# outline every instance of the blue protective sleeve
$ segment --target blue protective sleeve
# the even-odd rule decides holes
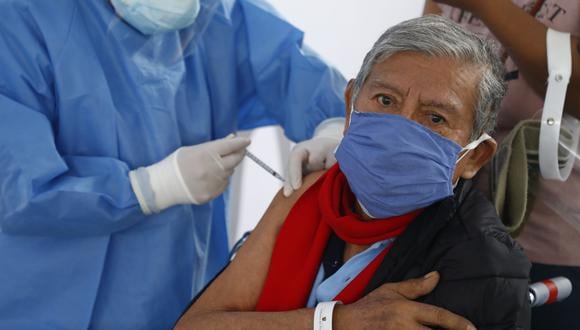
[[[42,235],[98,235],[113,232],[127,227],[137,222],[142,216],[128,179],[128,166],[117,159],[103,157],[61,156],[55,146],[50,124],[45,116],[11,100],[4,95],[0,95],[0,166],[0,227],[4,233]]]
[[[240,0],[243,18],[243,37],[246,41],[251,73],[256,91],[256,98],[246,102],[246,110],[240,119],[240,129],[254,128],[259,124],[263,125],[268,118],[283,127],[286,135],[293,141],[301,141],[311,138],[317,125],[324,120],[331,117],[343,117],[345,112],[343,97],[346,81],[338,71],[326,64],[312,51],[303,45],[303,33],[277,15],[270,6],[259,0]]]
[[[58,54],[49,53],[44,43],[42,33],[26,10],[17,6],[10,7],[3,5],[0,20],[0,119],[0,228],[3,233],[34,235],[100,235],[120,230],[136,223],[142,216],[136,199],[131,189],[127,174],[129,169],[125,163],[115,158],[72,155],[61,155],[55,143],[55,132],[51,121],[59,115],[54,111],[56,102],[52,77],[52,62]]]

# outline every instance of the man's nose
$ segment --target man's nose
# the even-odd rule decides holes
[[[418,118],[416,118],[419,112],[419,108],[420,104],[418,100],[410,98],[408,98],[404,100],[404,101],[401,108],[400,109],[400,113],[398,114],[410,120],[415,120]]]

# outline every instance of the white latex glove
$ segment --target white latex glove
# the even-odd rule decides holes
[[[287,197],[291,195],[293,191],[299,189],[302,184],[302,178],[309,173],[320,170],[327,169],[336,163],[336,159],[334,155],[335,149],[342,139],[345,122],[345,118],[340,117],[328,119],[319,124],[315,131],[313,138],[299,143],[295,145],[290,154],[288,165],[286,171],[283,193]]]
[[[158,163],[144,168],[140,168],[129,173],[131,184],[144,214],[156,213],[174,205],[183,204],[202,204],[211,200],[224,191],[235,168],[242,160],[246,152],[246,148],[250,143],[249,139],[231,135],[225,138],[197,145],[180,148],[169,156]]]

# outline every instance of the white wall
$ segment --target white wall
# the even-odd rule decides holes
[[[329,63],[339,69],[347,79],[354,77],[358,71],[364,56],[382,32],[391,26],[406,19],[419,16],[424,4],[424,0],[360,0],[356,1],[338,0],[268,0],[286,19],[305,32],[305,42],[318,53]],[[233,180],[232,193],[232,204],[230,208],[230,243],[235,242],[244,232],[253,228],[264,212],[275,194],[281,186],[280,182],[259,168],[250,160],[246,158],[236,172]],[[283,170],[290,145],[283,137],[281,130],[275,126],[247,132],[252,135],[252,144],[249,149],[273,168],[283,174]]]
[[[305,42],[317,51],[328,62],[336,67],[348,78],[354,77],[358,71],[365,55],[382,32],[391,26],[407,19],[419,16],[423,10],[424,0],[285,0],[268,0],[286,19],[305,32]]]

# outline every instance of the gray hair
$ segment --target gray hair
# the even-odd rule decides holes
[[[474,140],[482,133],[491,133],[495,126],[497,111],[506,91],[506,85],[504,81],[504,68],[492,45],[487,41],[466,30],[451,20],[438,16],[430,15],[409,20],[396,25],[384,32],[365,57],[361,68],[355,80],[353,88],[353,102],[355,102],[374,64],[378,63],[397,53],[404,52],[414,52],[435,57],[449,57],[466,64],[472,64],[483,69],[482,70],[478,91],[478,99],[475,111],[475,119],[470,140]]]

